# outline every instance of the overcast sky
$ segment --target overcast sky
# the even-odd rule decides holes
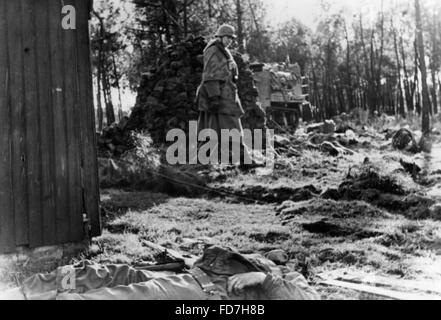
[[[301,21],[310,27],[314,27],[316,20],[322,12],[320,5],[321,0],[264,0],[266,3],[270,23],[275,24],[286,21],[294,17]],[[363,13],[379,11],[381,7],[382,0],[334,0],[328,1],[334,3],[330,9],[335,11],[341,8],[345,8],[345,12],[349,17],[356,13],[362,11]],[[392,5],[398,1],[407,1],[405,0],[384,0],[384,7]],[[433,1],[431,0],[422,0],[425,1]]]

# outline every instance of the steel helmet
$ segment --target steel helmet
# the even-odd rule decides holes
[[[233,26],[226,24],[220,26],[215,36],[218,37],[222,37],[226,36],[234,38],[236,38],[235,32],[235,28]]]

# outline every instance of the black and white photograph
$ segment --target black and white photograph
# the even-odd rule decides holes
[[[174,302],[160,318],[198,319],[212,316],[261,319],[272,316],[271,301],[334,300],[441,300],[441,1],[429,0],[0,0],[0,300],[134,300]]]

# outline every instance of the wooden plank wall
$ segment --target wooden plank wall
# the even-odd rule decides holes
[[[90,57],[89,31],[88,26],[90,0],[0,0],[0,220],[0,253],[13,252],[19,246],[38,247],[80,241],[85,237],[83,225],[83,213],[87,213],[91,222],[93,236],[100,235],[101,225],[98,205],[99,199],[93,100]],[[63,5],[73,5],[76,9],[77,29],[65,31],[61,26]]]

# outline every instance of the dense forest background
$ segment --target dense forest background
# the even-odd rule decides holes
[[[268,17],[263,0],[96,0],[92,20],[92,40],[95,90],[99,128],[119,120],[123,116],[121,91],[126,90],[136,91],[142,75],[157,64],[160,56],[168,46],[191,37],[201,36],[209,38],[221,23],[230,23],[237,28],[236,50],[247,55],[251,61],[272,62],[297,62],[305,75],[309,77],[311,89],[311,103],[317,107],[323,119],[358,108],[368,110],[371,115],[384,113],[404,117],[422,115],[425,122],[440,111],[441,79],[441,2],[428,0],[408,0],[396,1],[371,11],[350,12],[338,7],[338,2],[321,1],[321,10],[314,30],[295,19],[275,25],[268,22]]]

